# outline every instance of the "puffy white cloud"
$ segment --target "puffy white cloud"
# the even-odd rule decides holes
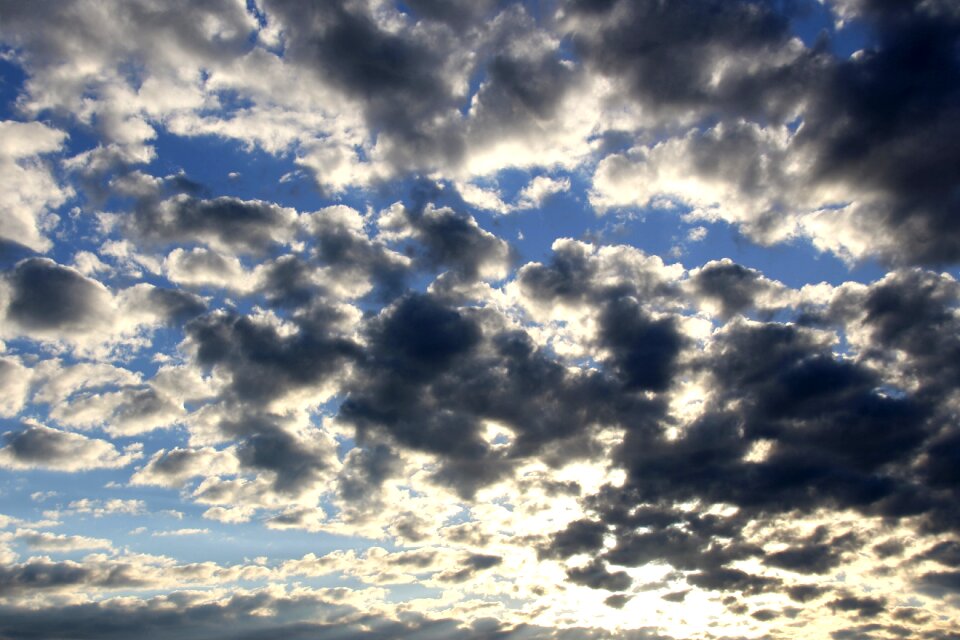
[[[53,212],[73,195],[72,187],[61,183],[50,164],[42,159],[41,155],[61,151],[67,137],[67,133],[38,122],[0,121],[0,181],[5,185],[0,192],[0,238],[21,244],[35,251],[48,251],[53,245],[46,235],[56,227],[59,218]]]

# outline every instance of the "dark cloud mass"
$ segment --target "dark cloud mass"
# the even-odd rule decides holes
[[[6,318],[27,331],[80,330],[92,328],[109,315],[110,295],[104,287],[75,271],[44,258],[30,258],[20,262],[10,271],[4,274],[12,292],[6,310]]]
[[[886,197],[876,221],[898,240],[891,251],[896,260],[937,264],[958,259],[956,215],[960,202],[957,186],[960,161],[956,145],[948,143],[960,134],[960,58],[956,55],[960,40],[960,16],[933,3],[909,2],[899,3],[865,2],[862,8],[863,16],[876,32],[877,42],[862,55],[836,64],[826,75],[826,81],[814,95],[798,140],[817,149],[816,179],[827,181],[846,180],[883,193]]]
[[[0,640],[329,638],[719,640],[956,638],[960,614],[960,9],[949,0],[265,0],[0,2],[0,227],[0,319]]]

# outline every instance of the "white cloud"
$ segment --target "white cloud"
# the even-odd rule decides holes
[[[38,122],[0,121],[0,180],[5,186],[0,192],[0,237],[22,244],[36,251],[47,251],[53,246],[47,235],[57,224],[58,218],[52,213],[74,195],[71,187],[60,183],[48,163],[42,160],[39,156],[61,150],[66,139],[66,133]]]

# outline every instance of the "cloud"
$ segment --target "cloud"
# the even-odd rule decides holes
[[[960,72],[954,56],[942,53],[956,46],[958,16],[917,4],[898,12],[874,7],[861,14],[877,35],[872,47],[846,59],[828,57],[816,49],[802,50],[789,38],[789,16],[776,14],[768,3],[725,3],[708,22],[675,2],[668,11],[646,4],[611,3],[610,11],[577,11],[574,2],[573,27],[586,58],[604,72],[624,77],[641,103],[654,109],[687,108],[691,125],[703,108],[723,120],[709,129],[691,128],[687,134],[602,159],[595,174],[591,201],[602,210],[618,206],[655,206],[665,200],[692,210],[689,217],[732,222],[761,243],[782,242],[798,235],[808,236],[817,247],[856,261],[873,255],[895,264],[932,264],[955,260],[958,254],[949,212],[955,208],[953,148],[940,142],[948,138],[960,101],[953,80]],[[747,66],[724,62],[726,56],[756,56],[762,50],[769,63]],[[794,131],[780,125],[795,116],[802,124]],[[648,37],[649,47],[634,43]],[[663,37],[675,29],[678,37]]]
[[[6,273],[5,283],[9,292],[4,314],[7,321],[20,330],[29,333],[54,336],[62,334],[92,332],[108,319],[112,311],[112,299],[108,290],[97,281],[86,278],[74,270],[44,258],[31,258],[21,262],[11,271]]]
[[[153,532],[152,535],[156,537],[177,537],[184,536],[205,535],[210,533],[209,529],[205,528],[185,528],[179,529]]]
[[[137,207],[136,215],[123,221],[131,233],[153,243],[193,242],[198,241],[205,243],[215,250],[261,254],[273,246],[289,242],[293,236],[296,213],[291,209],[258,200],[247,201],[227,196],[206,200],[182,193],[165,200],[146,199]]]
[[[955,625],[960,444],[956,423],[960,325],[956,230],[957,10],[946,1],[814,0],[473,2],[349,0],[308,5],[282,0],[107,4],[66,0],[52,13],[40,3],[9,4],[0,28],[14,120],[1,123],[0,174],[6,183],[0,293],[0,413],[7,422],[0,452],[17,518],[0,518],[0,637],[261,637],[628,638],[778,636],[945,637]],[[702,264],[672,263],[615,239],[704,256]],[[308,538],[323,555],[283,556]],[[152,527],[157,516],[183,519],[173,530]],[[222,546],[196,518],[216,521]],[[823,251],[862,267],[847,273]],[[211,552],[224,563],[178,560]]]
[[[422,263],[429,268],[446,267],[459,279],[470,281],[478,279],[487,280],[498,280],[507,276],[512,257],[511,250],[508,243],[480,227],[473,216],[447,207],[438,208],[429,203],[421,210],[408,208],[396,203],[380,215],[378,222],[382,237],[386,240],[414,239],[420,246]]]
[[[64,132],[37,122],[1,121],[0,127],[0,178],[6,186],[0,196],[0,210],[3,230],[0,234],[5,241],[19,243],[35,251],[47,251],[53,246],[46,234],[59,220],[53,212],[74,194],[69,186],[61,184],[50,166],[41,160],[40,155],[60,151],[67,136]]]
[[[21,261],[0,275],[0,335],[11,337],[25,336],[40,342],[63,344],[83,353],[95,353],[125,342],[135,344],[137,335],[165,324],[176,324],[196,315],[205,309],[203,301],[195,295],[184,292],[159,288],[149,284],[141,283],[115,293],[99,281],[83,275],[75,269],[57,263],[47,258],[32,257]]]
[[[56,471],[71,472],[95,469],[125,467],[141,457],[138,445],[122,451],[108,441],[86,437],[82,435],[57,430],[34,423],[24,423],[19,431],[10,431],[4,434],[5,445],[0,450],[0,466],[17,470],[44,469]]]
[[[0,358],[0,390],[2,390],[3,398],[0,402],[0,416],[9,417],[17,415],[24,406],[28,396],[32,372],[16,358]]]
[[[15,534],[17,540],[33,550],[53,552],[66,552],[79,550],[102,549],[108,549],[112,547],[112,543],[105,539],[52,533],[43,531],[25,530],[18,530]]]

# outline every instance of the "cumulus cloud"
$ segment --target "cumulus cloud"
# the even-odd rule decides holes
[[[246,637],[681,638],[704,637],[948,637],[957,622],[960,310],[956,216],[959,12],[947,1],[563,0],[554,3],[354,0],[307,4],[284,0],[102,3],[68,0],[57,4],[0,2],[1,73],[11,119],[0,123],[0,175],[4,180],[0,264],[0,457],[16,518],[0,516],[0,637]],[[686,266],[650,252],[661,245],[695,256]]]
[[[56,471],[71,472],[96,469],[125,467],[141,457],[140,446],[134,446],[122,451],[110,442],[54,429],[35,423],[24,423],[19,431],[9,431],[4,434],[5,445],[0,450],[0,466],[15,470],[46,469]]]
[[[6,186],[0,194],[0,206],[3,226],[2,237],[5,241],[19,243],[35,251],[46,251],[53,246],[46,233],[56,226],[58,217],[52,212],[74,194],[70,187],[61,183],[53,171],[51,166],[43,161],[40,156],[61,150],[66,137],[66,133],[38,122],[1,121],[0,126],[0,177]]]

